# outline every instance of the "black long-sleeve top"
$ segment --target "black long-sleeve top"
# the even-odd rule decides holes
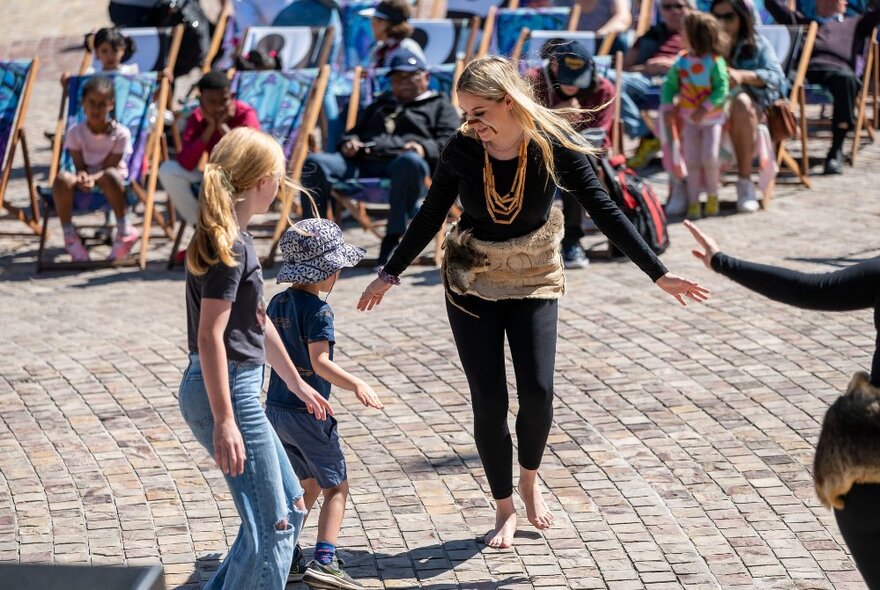
[[[508,225],[494,223],[487,210],[483,182],[484,148],[480,141],[456,131],[445,147],[433,176],[431,186],[420,210],[412,221],[395,253],[385,266],[385,272],[397,276],[406,268],[438,232],[456,198],[460,197],[463,210],[460,227],[472,230],[474,237],[481,240],[498,242],[522,236],[539,228],[548,220],[556,188],[546,172],[539,149],[534,142],[529,143],[523,206],[515,220]],[[654,281],[666,274],[667,269],[644,241],[630,222],[601,185],[592,166],[585,155],[556,144],[553,151],[557,175],[562,184],[561,190],[568,192],[585,208],[599,229],[644,272]],[[504,195],[511,189],[518,162],[517,158],[502,160],[491,159],[497,193]]]
[[[835,20],[820,23],[810,63],[854,68],[856,60],[864,45],[865,40],[880,21],[880,11],[873,7],[863,15],[856,17],[846,17],[839,21]],[[768,11],[779,24],[809,24],[812,20],[799,11],[789,9],[784,0],[765,0],[765,6]]]
[[[749,289],[776,301],[802,308],[826,311],[849,311],[874,307],[874,325],[878,331],[871,370],[871,383],[880,387],[880,257],[852,265],[844,269],[828,273],[810,274],[741,260],[719,252],[711,259],[712,269]]]

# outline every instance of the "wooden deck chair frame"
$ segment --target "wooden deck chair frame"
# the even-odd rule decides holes
[[[511,58],[511,62],[515,65],[517,65],[523,54],[527,43],[531,37],[532,32],[528,27],[523,27],[515,46]],[[616,33],[612,33],[602,38],[602,42],[596,50],[596,56],[603,56],[608,55],[613,44],[616,38]],[[574,32],[577,30],[570,28],[565,31],[560,31],[560,33],[569,32]],[[573,12],[580,9],[579,4],[573,7]]]
[[[229,25],[232,14],[231,3],[224,3],[217,20],[214,33],[212,37],[208,52],[204,60],[201,70],[203,75],[211,71],[213,61],[219,53],[228,24]]]
[[[380,239],[385,236],[378,231],[377,225],[370,219],[366,204],[362,202],[357,202],[353,199],[337,191],[333,191],[333,198],[356,220],[363,230],[371,233]],[[352,129],[356,123],[360,98],[360,85],[365,81],[362,75],[362,69],[359,65],[354,71],[354,82],[346,116],[346,131]],[[445,221],[435,237],[435,247],[432,262],[439,267],[442,258],[442,246],[447,224]],[[453,76],[453,88],[451,98],[452,105],[458,108],[458,101],[455,86],[464,66],[460,59],[456,64]],[[431,179],[428,175],[425,180],[426,188],[430,188]]]
[[[792,82],[789,97],[792,105],[798,104],[798,113],[800,121],[800,138],[802,153],[802,160],[800,165],[786,148],[786,141],[781,141],[776,150],[779,172],[783,171],[783,165],[794,174],[804,186],[811,190],[812,184],[809,178],[809,158],[807,140],[807,123],[805,110],[806,104],[804,85],[807,70],[815,42],[819,24],[812,22],[806,29],[806,36],[798,62],[795,78]],[[776,182],[775,177],[762,196],[762,206],[765,210],[769,208]]]
[[[635,31],[635,37],[638,38],[644,35],[650,28],[652,24],[654,11],[654,0],[641,0],[639,8],[639,14]]]
[[[5,163],[0,161],[0,209],[5,209],[8,215],[26,224],[32,232],[25,235],[40,234],[40,224],[39,201],[29,154],[24,125],[34,83],[40,64],[39,58],[35,56],[31,61],[27,77],[24,83],[15,116],[12,122],[12,129],[8,146],[8,152],[5,156]],[[25,174],[28,187],[31,210],[29,215],[22,209],[5,202],[6,193],[13,166],[16,149],[19,144],[21,145]]]
[[[306,103],[302,121],[297,138],[288,163],[288,176],[294,184],[301,184],[302,169],[309,151],[309,138],[317,123],[322,107],[331,72],[331,66],[326,64],[320,68]],[[279,242],[285,231],[291,225],[290,217],[295,201],[294,191],[286,188],[278,194],[281,201],[281,214],[276,224],[272,237],[272,243],[268,254],[263,260],[264,266],[269,267],[273,265]]]
[[[867,125],[868,100],[872,82],[875,82],[874,93],[878,92],[876,84],[878,72],[878,65],[877,61],[878,51],[877,28],[875,28],[870,35],[866,52],[865,70],[863,76],[862,85],[857,102],[857,118],[854,131],[851,164],[855,166],[860,147],[862,129],[867,130],[872,143],[875,139],[874,129],[877,122],[877,101],[875,96],[874,103],[874,119]]]
[[[168,78],[162,78],[159,87],[159,97],[157,101],[156,123],[147,140],[144,156],[149,159],[145,185],[135,181],[131,181],[131,188],[144,206],[141,242],[141,249],[137,258],[130,257],[119,261],[59,262],[42,260],[48,233],[48,224],[50,216],[47,211],[43,219],[41,239],[37,257],[37,271],[60,269],[82,270],[87,269],[138,265],[142,271],[146,267],[153,217],[157,215],[157,222],[166,234],[168,233],[163,219],[154,209],[154,199],[158,178],[158,170],[161,153],[161,142],[156,139],[164,133],[164,114],[170,91],[170,84]],[[55,128],[62,130],[54,136],[52,158],[49,172],[48,185],[52,186],[60,169],[62,148],[62,139],[65,128],[65,121],[59,121]],[[66,120],[66,105],[62,105],[62,116]],[[65,92],[61,103],[66,103],[69,98]]]

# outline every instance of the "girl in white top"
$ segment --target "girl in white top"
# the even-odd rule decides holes
[[[75,262],[89,261],[88,253],[72,224],[72,214],[75,193],[88,194],[97,186],[105,196],[117,218],[117,231],[108,261],[125,258],[138,238],[139,233],[129,221],[125,204],[125,187],[129,173],[127,161],[132,151],[131,133],[126,127],[111,118],[115,103],[115,88],[112,80],[102,76],[94,76],[85,83],[82,96],[82,105],[87,119],[68,130],[65,145],[74,163],[75,173],[60,171],[53,185],[53,199],[63,229],[65,248]]]

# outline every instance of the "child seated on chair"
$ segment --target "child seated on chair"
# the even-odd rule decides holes
[[[106,27],[98,30],[92,38],[92,47],[98,62],[98,69],[90,65],[83,74],[100,73],[113,73],[127,75],[140,73],[137,63],[123,64],[124,56],[132,54],[135,48],[133,41],[124,35],[116,27]],[[65,87],[71,74],[66,71],[61,74],[61,85]]]
[[[65,145],[75,166],[75,173],[59,172],[53,185],[53,201],[63,228],[65,249],[75,262],[89,261],[89,255],[72,223],[72,213],[76,195],[90,194],[96,186],[105,196],[117,218],[117,231],[108,260],[116,260],[126,257],[139,237],[139,232],[130,222],[126,209],[125,195],[128,173],[127,159],[132,152],[131,134],[128,128],[111,118],[115,103],[115,85],[108,77],[94,76],[85,83],[82,95],[82,104],[86,117],[85,121],[68,129]]]
[[[384,408],[373,389],[361,379],[351,375],[333,362],[334,332],[333,311],[319,293],[331,291],[342,268],[355,266],[364,257],[364,250],[345,243],[340,228],[332,221],[314,218],[298,222],[281,237],[280,244],[284,262],[277,276],[278,283],[292,283],[291,287],[273,297],[266,312],[275,326],[290,357],[305,381],[329,400],[331,384],[352,391],[364,406],[380,409]],[[324,499],[320,514],[314,559],[305,567],[301,549],[297,545],[288,582],[303,581],[314,587],[352,589],[361,587],[345,573],[336,557],[336,545],[343,519],[348,489],[345,459],[341,448],[336,419],[329,415],[322,422],[309,414],[304,405],[272,370],[266,404],[266,414],[277,434],[304,489],[306,510],[310,510],[321,492]]]

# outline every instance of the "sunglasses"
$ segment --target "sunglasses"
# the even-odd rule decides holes
[[[715,18],[720,21],[725,22],[731,22],[735,20],[737,16],[735,12],[727,12],[725,13],[712,13]]]
[[[661,10],[671,11],[676,10],[682,11],[688,8],[688,4],[676,3],[672,3],[668,4],[661,4]]]

